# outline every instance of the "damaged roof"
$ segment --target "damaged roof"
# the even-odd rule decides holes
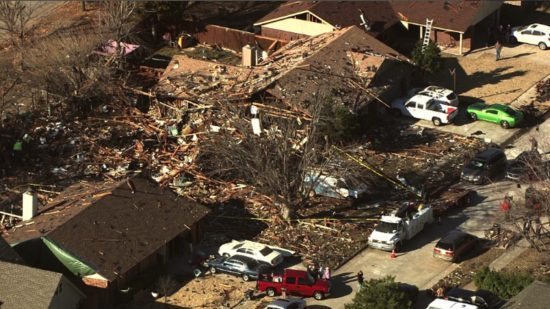
[[[35,237],[44,236],[50,241],[88,265],[110,281],[125,273],[144,259],[181,233],[189,229],[198,221],[208,214],[209,209],[192,201],[179,197],[168,189],[162,188],[143,176],[137,176],[128,181],[104,183],[79,183],[68,188],[55,200],[50,203],[48,209],[33,219],[34,223],[20,228],[9,234],[7,238],[17,242],[31,235]]]
[[[426,25],[426,19],[433,19],[433,27],[462,32],[466,32],[470,26],[474,25],[496,10],[501,6],[503,1],[498,0],[494,1],[486,1],[474,0],[470,1],[458,0],[448,0],[444,1],[390,1],[399,19],[403,21],[419,24]]]
[[[361,90],[349,84],[350,80],[361,81],[365,87],[375,85],[380,86],[391,81],[394,76],[388,75],[385,81],[374,77],[384,62],[387,68],[389,62],[408,62],[407,58],[356,26],[352,26],[316,36],[292,41],[271,55],[264,61],[252,69],[193,59],[182,55],[175,56],[157,85],[156,90],[158,94],[176,98],[194,100],[205,103],[217,100],[240,100],[247,99],[258,92],[266,90],[271,94],[282,99],[291,98],[295,101],[308,97],[322,88],[338,93],[347,92],[342,102],[356,101]]]
[[[333,26],[338,26],[343,28],[355,25],[360,26],[362,22],[359,9],[363,11],[364,16],[371,28],[370,33],[377,34],[383,31],[399,21],[395,14],[393,9],[389,2],[385,1],[290,1],[283,4],[256,22],[255,25],[262,25],[279,20],[293,17],[308,12],[314,15]]]

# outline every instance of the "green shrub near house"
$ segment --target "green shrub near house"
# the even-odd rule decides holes
[[[516,295],[535,280],[531,275],[526,273],[504,272],[494,271],[486,267],[474,275],[474,281],[477,287],[480,289],[491,291],[503,299],[509,299]]]

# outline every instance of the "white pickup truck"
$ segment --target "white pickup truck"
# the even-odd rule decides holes
[[[395,211],[390,216],[383,216],[375,229],[368,238],[368,245],[373,248],[389,251],[395,250],[398,251],[403,242],[410,239],[423,230],[426,224],[433,222],[433,210],[431,206],[420,204],[416,206],[413,204],[407,204]]]
[[[392,113],[397,115],[401,114],[410,117],[432,121],[434,125],[439,126],[442,124],[450,123],[454,117],[458,114],[458,108],[450,105],[446,105],[439,102],[429,96],[418,94],[407,100],[402,98],[394,101],[391,103]]]

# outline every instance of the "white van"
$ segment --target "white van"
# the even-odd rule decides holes
[[[475,305],[471,304],[458,302],[445,299],[441,299],[439,298],[437,299],[436,299],[428,305],[427,309],[479,309],[479,307]]]

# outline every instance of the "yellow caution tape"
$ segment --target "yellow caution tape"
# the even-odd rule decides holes
[[[357,158],[351,155],[339,148],[333,145],[332,148],[336,149],[338,151],[342,154],[343,154],[356,163],[372,172],[377,175],[385,179],[397,187],[400,187],[408,191],[409,191],[418,196],[421,197],[421,195],[420,195],[414,191],[409,187],[404,185],[403,183],[396,181],[393,179],[383,174],[378,171],[373,167]]]

